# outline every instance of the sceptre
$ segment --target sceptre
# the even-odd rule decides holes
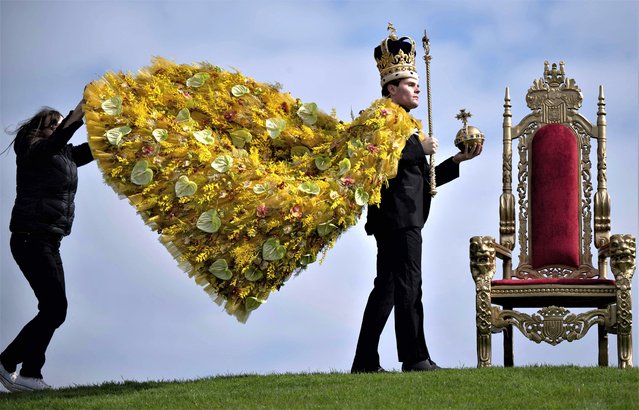
[[[431,139],[433,135],[432,116],[431,94],[430,79],[430,62],[431,58],[430,53],[430,42],[427,36],[426,30],[424,30],[424,35],[422,39],[422,43],[424,50],[424,59],[426,67],[426,79],[427,101],[428,131],[428,135]],[[429,170],[430,192],[431,197],[435,196],[437,192],[436,185],[435,162],[434,154],[431,154],[429,158],[430,166]]]

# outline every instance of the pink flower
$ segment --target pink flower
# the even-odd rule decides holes
[[[367,150],[372,153],[377,153],[379,151],[379,147],[377,145],[373,144],[368,144],[366,147]]]
[[[294,205],[290,210],[290,212],[293,217],[298,219],[302,217],[302,212],[300,207],[298,206],[300,205]]]
[[[384,108],[383,107],[380,111],[381,116],[384,117],[388,115],[389,114],[388,110],[387,110]]]
[[[141,150],[143,155],[148,156],[152,154],[153,154],[155,148],[149,145],[145,145]]]
[[[263,204],[258,205],[256,209],[257,216],[262,218],[266,216],[268,212],[268,208],[267,208],[266,204],[262,203]]]
[[[341,181],[345,186],[350,188],[350,187],[354,186],[355,182],[354,178],[350,177],[345,177],[341,178]]]
[[[183,95],[183,96],[187,98],[191,98],[191,96],[189,92],[187,91],[185,91],[180,88],[180,89],[177,90]]]
[[[229,110],[224,113],[224,118],[228,121],[233,121],[235,118],[237,114],[237,111],[233,110]]]

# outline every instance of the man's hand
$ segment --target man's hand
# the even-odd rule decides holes
[[[453,157],[453,161],[458,164],[465,161],[472,159],[480,155],[483,149],[483,144],[476,144],[471,148],[466,144],[464,152],[459,152]]]
[[[432,137],[425,136],[425,138],[421,143],[423,150],[426,155],[430,155],[435,154],[438,148],[438,140],[434,137],[430,138]]]

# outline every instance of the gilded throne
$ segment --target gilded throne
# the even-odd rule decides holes
[[[608,333],[617,334],[618,364],[620,368],[632,367],[632,339],[631,282],[635,269],[635,238],[631,235],[610,235],[610,199],[606,185],[606,118],[603,86],[599,88],[597,121],[594,125],[578,112],[583,96],[574,80],[565,76],[564,63],[550,65],[545,61],[544,76],[534,81],[525,98],[531,112],[513,127],[509,91],[506,87],[503,121],[503,189],[500,199],[499,213],[500,217],[499,242],[490,236],[476,236],[470,239],[470,268],[476,287],[476,315],[478,368],[491,366],[491,333],[504,333],[504,366],[513,366],[513,329],[517,328],[527,338],[537,343],[545,342],[553,345],[582,338],[595,324],[598,330],[598,366],[608,366]],[[597,188],[593,195],[591,152],[591,143],[596,140],[596,168]],[[518,157],[516,194],[512,189],[512,159],[515,140]],[[497,257],[502,261],[503,279],[494,279]],[[517,240],[519,247],[518,267],[513,268],[512,256]],[[531,315],[516,308],[540,308],[537,313]],[[596,249],[598,264],[593,266],[592,243]],[[567,308],[587,308],[583,313],[571,313]],[[607,268],[608,258],[614,279],[608,277]],[[516,212],[519,229],[516,233]]]

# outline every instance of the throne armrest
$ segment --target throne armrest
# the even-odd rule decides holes
[[[496,257],[500,259],[505,261],[513,259],[512,258],[512,251],[507,247],[503,245],[495,243],[494,245],[496,254]]]
[[[503,246],[496,243],[495,238],[491,236],[475,236],[470,239],[469,253],[470,259],[470,268],[473,279],[477,283],[487,283],[489,285],[496,270],[496,258],[498,254],[501,259],[507,258],[510,261],[510,250]]]
[[[512,275],[512,251],[506,246],[496,243],[495,238],[491,236],[475,236],[470,239],[470,265],[471,273],[475,282],[481,281],[484,282],[492,280],[496,270],[496,258],[503,260],[503,279],[510,279]]]
[[[598,252],[600,263],[600,273],[605,266],[605,260],[610,258],[610,266],[618,286],[629,286],[636,269],[636,240],[634,236],[627,234],[615,234],[610,237],[610,242],[600,247]]]
[[[503,270],[503,279],[507,280],[511,279],[512,275],[512,251],[507,247],[500,244],[495,244],[496,257],[502,260]]]

